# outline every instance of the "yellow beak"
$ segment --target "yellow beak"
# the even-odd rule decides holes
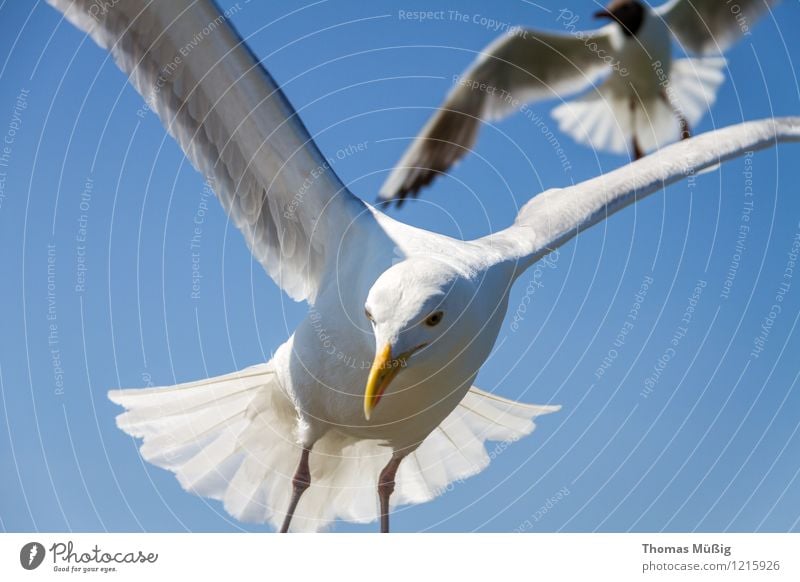
[[[409,354],[402,354],[398,357],[393,359],[392,357],[390,344],[386,344],[384,348],[377,353],[372,365],[367,382],[364,397],[364,410],[365,418],[369,421],[372,412],[393,379],[405,365],[405,361]]]

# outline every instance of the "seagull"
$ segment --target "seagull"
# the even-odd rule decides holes
[[[544,191],[524,206],[511,227],[476,240],[458,240],[399,222],[353,195],[337,177],[275,81],[246,46],[224,15],[210,0],[128,1],[99,12],[93,0],[49,0],[71,22],[107,50],[210,184],[262,267],[291,298],[309,303],[308,314],[270,360],[230,374],[167,387],[111,390],[108,397],[126,410],[117,417],[117,427],[141,441],[142,458],[173,473],[186,491],[222,501],[226,510],[238,520],[269,523],[281,531],[320,531],[337,519],[366,524],[379,519],[381,532],[388,532],[392,507],[425,502],[444,492],[449,484],[482,471],[489,463],[486,440],[515,441],[531,432],[538,417],[558,410],[558,406],[522,404],[476,388],[472,382],[492,350],[504,320],[513,283],[529,267],[580,232],[626,206],[698,170],[750,151],[800,139],[800,118],[782,118],[745,123],[683,141],[635,163],[569,188]],[[164,70],[180,54],[179,66]]]
[[[551,112],[561,131],[593,149],[625,154],[629,143],[633,159],[673,141],[690,137],[692,128],[713,104],[727,62],[719,55],[750,29],[751,22],[779,0],[739,0],[734,4],[718,0],[671,0],[654,9],[639,0],[615,0],[593,16],[612,21],[598,30],[578,31],[579,16],[564,8],[555,17],[564,32],[550,32],[527,28],[513,28],[485,48],[469,68],[455,79],[454,87],[400,159],[380,189],[379,200],[401,203],[410,195],[414,196],[439,175],[446,172],[474,147],[481,122],[501,119],[541,99],[556,98],[563,102]],[[672,60],[673,41],[700,57]],[[589,91],[569,102],[564,98],[591,87]]]

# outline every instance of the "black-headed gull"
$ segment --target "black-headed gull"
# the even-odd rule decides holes
[[[580,17],[566,8],[558,12],[555,20],[564,30],[555,32],[524,28],[512,29],[485,48],[469,68],[456,79],[453,89],[400,159],[380,190],[380,199],[401,202],[409,195],[413,195],[469,152],[474,145],[482,122],[500,119],[538,100],[554,98],[563,100],[552,112],[560,130],[594,149],[624,154],[629,148],[634,159],[677,139],[689,137],[692,128],[715,101],[717,89],[724,79],[725,60],[718,55],[750,28],[759,15],[779,0],[737,0],[736,4],[719,0],[672,0],[654,9],[637,0],[615,0],[594,16],[613,21],[601,29],[586,31],[579,30]],[[698,58],[672,59],[674,40]],[[571,96],[588,87],[594,87],[576,99]]]

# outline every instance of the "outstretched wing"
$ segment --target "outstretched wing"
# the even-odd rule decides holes
[[[511,260],[519,260],[522,270],[564,244],[581,231],[590,227],[629,205],[671,184],[705,169],[748,152],[766,148],[782,142],[800,141],[800,117],[790,117],[747,122],[710,132],[668,146],[644,158],[606,174],[563,189],[552,189],[540,194],[523,206],[514,224],[510,228],[479,240],[491,252],[502,252]]]
[[[753,27],[756,20],[761,14],[777,4],[780,0],[738,0],[731,2],[716,0],[671,0],[655,9],[656,14],[664,19],[672,33],[686,50],[696,53],[717,53],[725,50]]]
[[[489,45],[457,82],[444,102],[418,135],[381,188],[380,197],[384,200],[396,200],[399,205],[408,195],[414,195],[438,175],[445,172],[474,146],[481,121],[501,118],[534,100],[560,96],[578,91],[594,81],[607,70],[612,51],[612,38],[616,25],[610,25],[596,31],[559,34],[521,28],[512,30]]]
[[[133,0],[105,3],[94,0],[48,0],[73,24],[90,35],[102,48],[107,49],[192,162],[214,189],[227,212],[243,234],[253,254],[275,280],[293,299],[313,302],[330,260],[335,254],[343,232],[357,221],[373,221],[370,211],[344,187],[317,148],[300,119],[268,72],[261,66],[223,14],[210,0]]]

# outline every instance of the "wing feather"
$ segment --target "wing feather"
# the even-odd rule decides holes
[[[779,0],[738,0],[734,3],[720,0],[671,0],[657,8],[655,12],[665,20],[672,33],[686,50],[700,54],[721,53],[751,29],[757,19],[770,8],[778,4]]]
[[[612,53],[612,39],[615,29],[610,25],[596,31],[560,34],[521,28],[512,30],[489,45],[462,75],[443,103],[414,140],[382,187],[379,196],[385,200],[396,200],[399,204],[410,195],[414,195],[468,153],[474,145],[482,121],[499,119],[510,114],[517,108],[534,100],[560,96],[580,90],[593,82],[607,70],[607,62],[600,56]]]
[[[551,189],[536,196],[521,209],[514,224],[510,228],[481,239],[487,251],[502,252],[508,259],[520,261],[522,268],[519,272],[567,242],[579,232],[590,227],[629,205],[675,182],[748,152],[774,146],[779,143],[800,141],[800,117],[786,117],[748,122],[709,132],[665,147],[653,154],[608,173],[564,189]]]
[[[337,249],[345,228],[356,220],[375,222],[365,206],[345,188],[317,148],[303,124],[273,79],[254,57],[229,22],[229,14],[221,13],[211,0],[131,0],[105,4],[90,0],[48,0],[75,26],[89,34],[102,48],[109,50],[120,67],[218,195],[223,207],[243,234],[254,256],[293,299],[314,301],[330,262],[325,249]]]

